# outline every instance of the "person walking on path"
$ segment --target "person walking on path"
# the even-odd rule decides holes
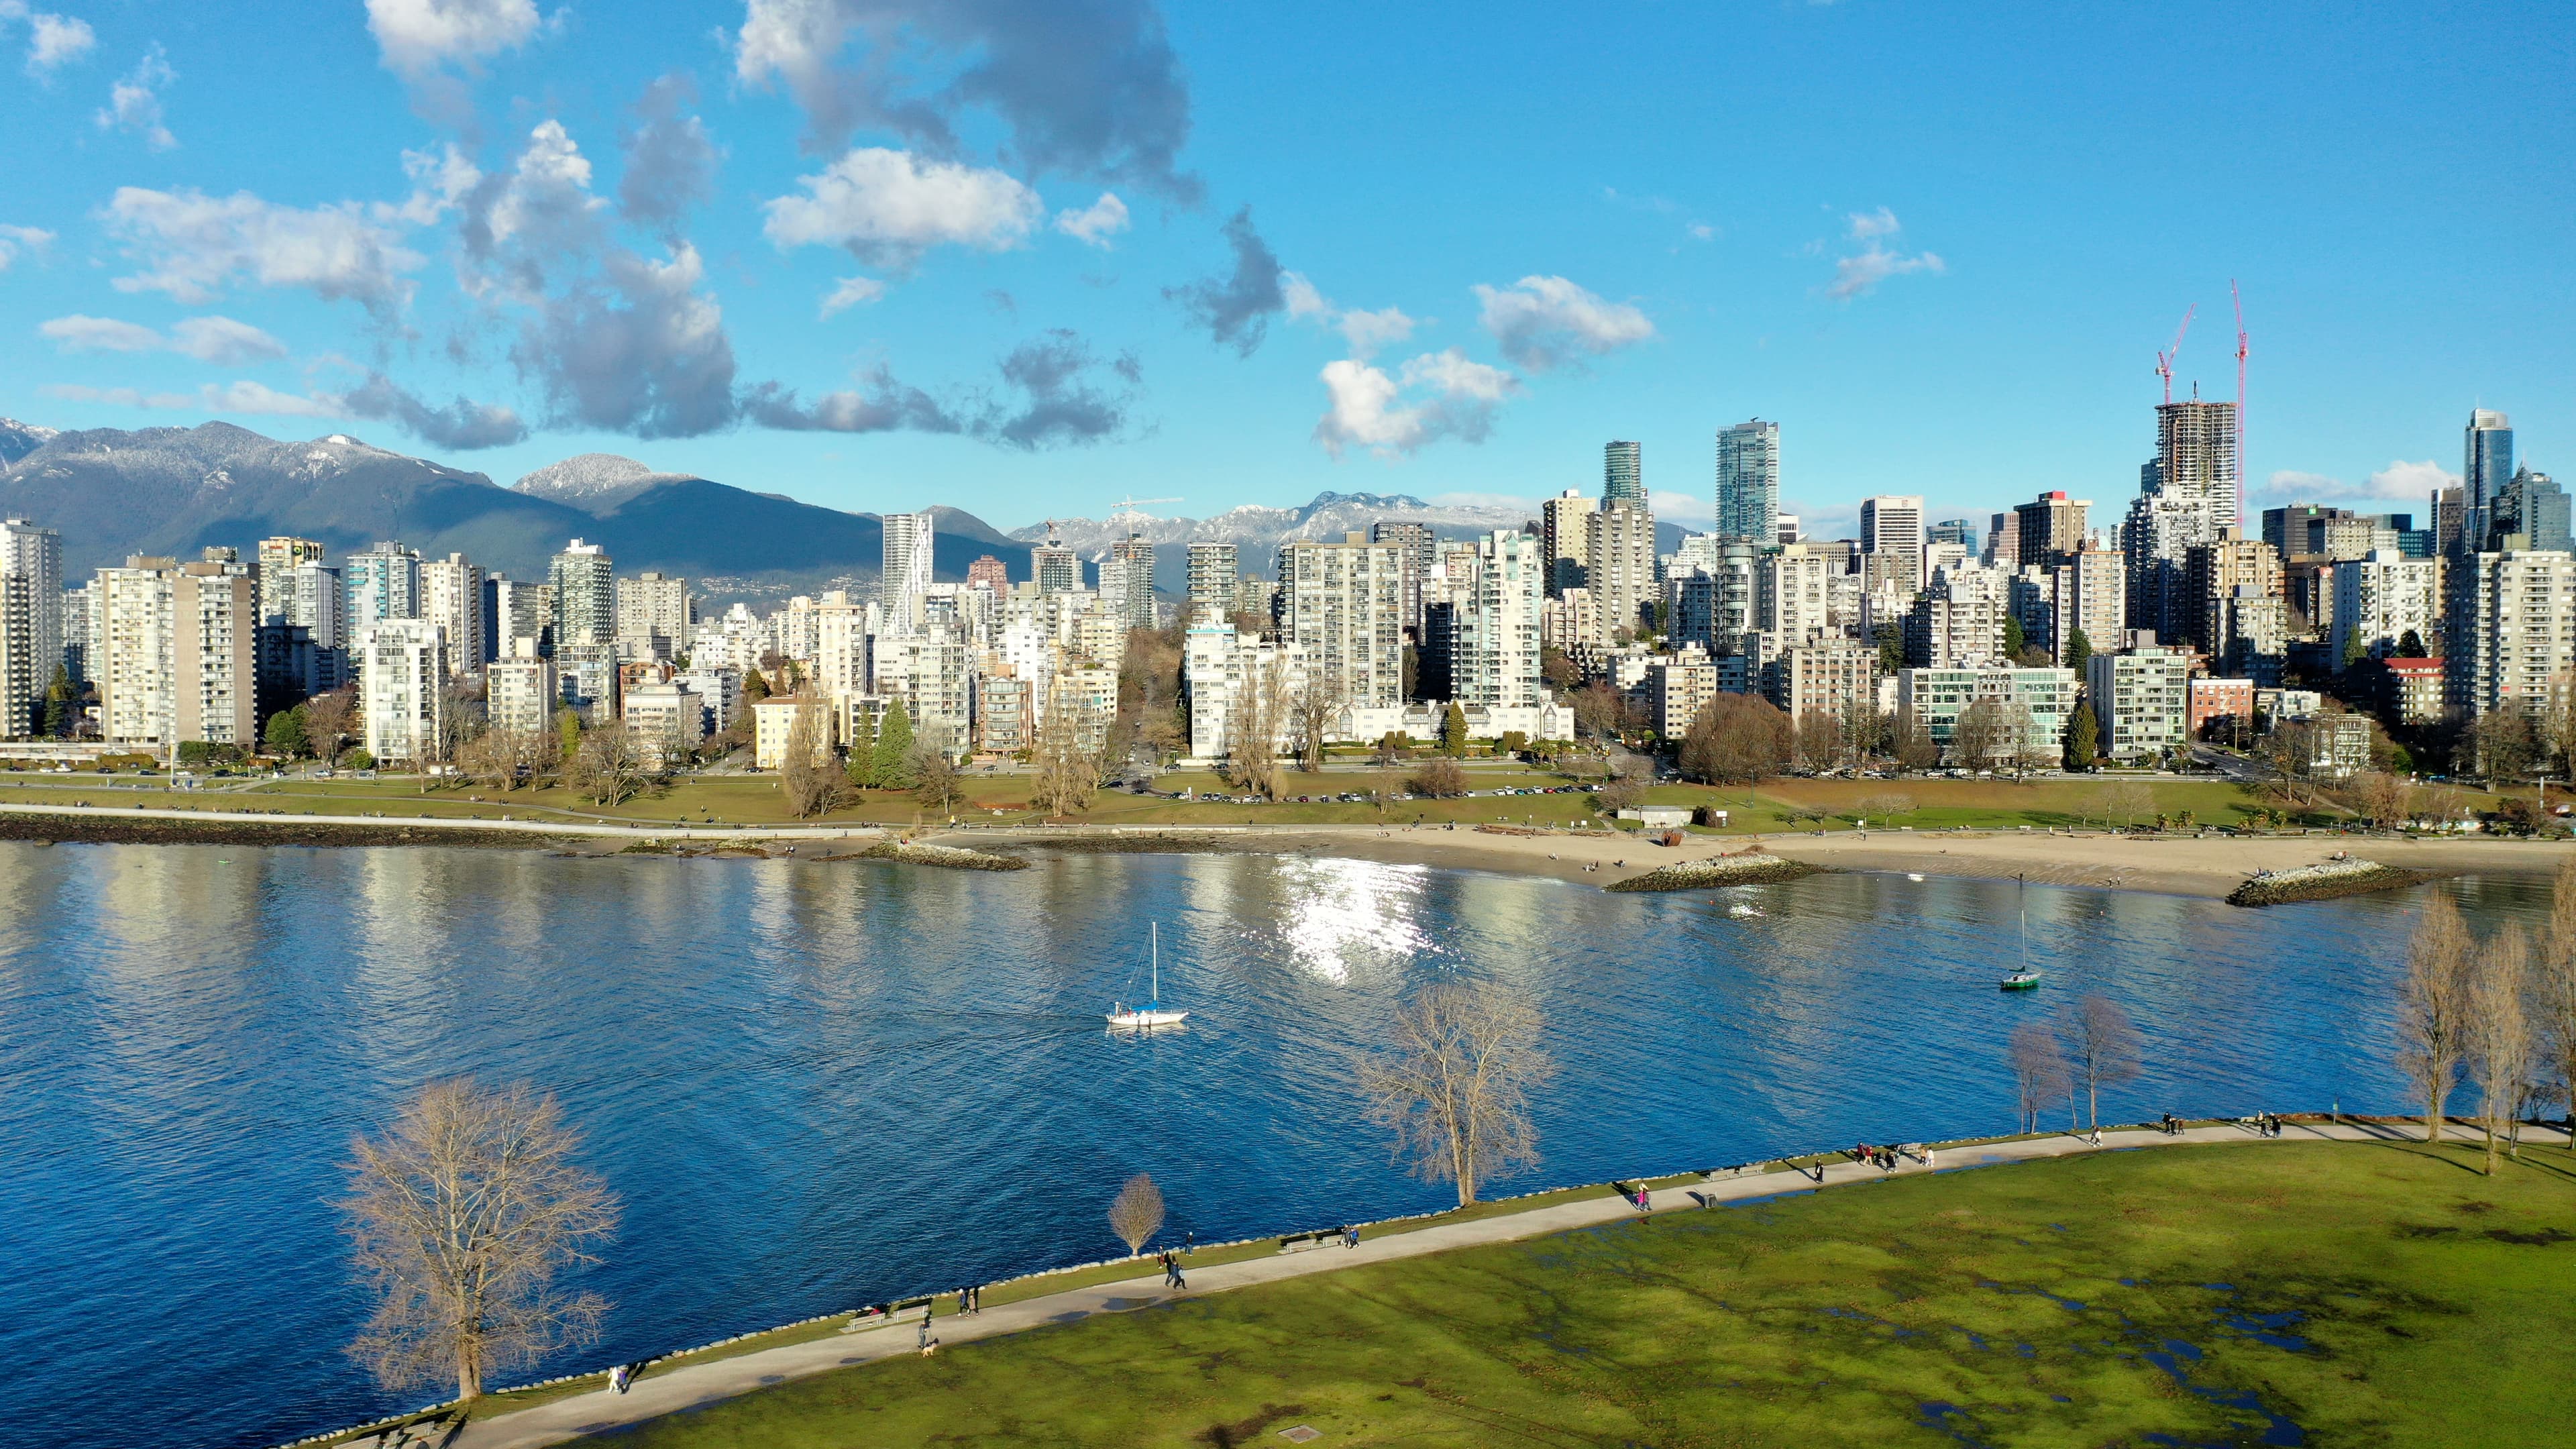
[[[919,1327],[918,1347],[925,1353],[929,1351],[932,1341],[930,1336],[935,1310],[933,1305],[925,1302],[924,1315]]]
[[[1360,1233],[1357,1225],[1345,1225],[1343,1233],[1347,1247],[1355,1250],[1360,1243]]]

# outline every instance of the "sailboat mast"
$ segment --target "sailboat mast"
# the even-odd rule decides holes
[[[1151,965],[1151,982],[1152,998],[1155,1004],[1159,1006],[1159,960],[1158,923],[1149,923],[1149,958]]]

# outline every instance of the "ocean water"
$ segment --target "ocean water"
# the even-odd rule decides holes
[[[1543,1165],[1495,1192],[1715,1165],[1836,1144],[2010,1130],[2015,1112],[2003,1041],[2016,1023],[2097,990],[2125,1004],[2148,1040],[2144,1075],[2107,1096],[2105,1117],[2407,1107],[2391,1063],[2390,990],[2422,889],[2456,892],[2478,923],[2545,909],[2534,887],[2477,881],[2257,912],[2176,897],[1850,874],[1712,895],[1608,895],[1589,885],[1346,861],[1250,856],[1063,856],[1003,875],[846,863],[547,857],[529,852],[0,845],[0,1362],[0,1445],[260,1446],[441,1397],[383,1390],[341,1352],[367,1310],[348,1278],[336,1211],[353,1136],[380,1127],[423,1081],[461,1075],[555,1092],[626,1210],[621,1234],[582,1281],[614,1302],[602,1342],[515,1378],[632,1359],[787,1320],[1117,1252],[1104,1207],[1127,1174],[1153,1172],[1170,1204],[1169,1234],[1219,1240],[1438,1208],[1450,1189],[1406,1177],[1357,1110],[1351,1068],[1404,992],[1446,977],[1507,980],[1536,995],[1559,1071],[1537,1103]],[[1164,1000],[1194,1012],[1187,1028],[1138,1040],[1102,1028],[1110,1000],[1142,996],[1146,922],[1161,923]],[[2037,994],[1998,993],[1994,979],[2026,956],[2050,973]],[[1729,920],[1729,899],[1762,901],[1764,919]]]

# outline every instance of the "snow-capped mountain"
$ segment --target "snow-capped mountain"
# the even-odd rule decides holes
[[[41,447],[58,435],[58,430],[21,422],[12,418],[0,417],[0,467],[12,464]]]
[[[614,454],[590,453],[571,457],[523,475],[514,485],[515,491],[595,512],[604,511],[661,483],[688,481],[697,475],[658,472],[640,461]]]
[[[1282,543],[1295,539],[1337,540],[1352,532],[1366,533],[1379,521],[1428,522],[1441,537],[1459,537],[1501,529],[1518,530],[1537,513],[1534,507],[1434,505],[1414,496],[1324,492],[1302,507],[1240,506],[1204,519],[1162,519],[1139,514],[1118,515],[1108,520],[1058,519],[1053,524],[1065,544],[1089,556],[1135,534],[1159,545],[1184,545],[1194,542],[1231,542],[1242,550],[1247,570],[1266,560]],[[1043,542],[1050,526],[1041,524],[1012,531],[1011,537],[1028,542]]]

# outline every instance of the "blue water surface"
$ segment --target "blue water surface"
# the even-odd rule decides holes
[[[1450,1190],[1404,1176],[1355,1102],[1351,1066],[1405,990],[1453,976],[1515,982],[1539,997],[1559,1073],[1538,1101],[1543,1166],[1496,1192],[1714,1165],[1836,1144],[2010,1130],[2015,1109],[2003,1043],[2013,1025],[2095,990],[2126,1004],[2149,1040],[2144,1075],[2105,1100],[2105,1117],[2406,1108],[2391,1058],[2389,995],[2419,891],[2250,912],[2179,897],[1847,874],[1729,894],[1609,895],[1589,885],[1361,862],[1260,856],[1064,856],[1000,876],[878,865],[400,849],[335,850],[0,844],[0,1218],[0,1445],[261,1446],[441,1396],[379,1387],[340,1352],[367,1312],[347,1277],[335,1208],[353,1135],[380,1127],[421,1082],[458,1074],[554,1091],[626,1208],[622,1234],[582,1282],[615,1302],[602,1342],[516,1377],[624,1360],[879,1299],[1114,1253],[1104,1205],[1127,1174],[1153,1172],[1181,1232],[1205,1242],[1438,1208]],[[1194,1012],[1186,1029],[1139,1040],[1101,1028],[1109,1001],[1141,997],[1146,921],[1162,923],[1164,1000]],[[2538,910],[2528,886],[2447,883],[2479,921]],[[2041,992],[2004,994],[1993,982],[2026,956],[2049,972]],[[1769,915],[1730,921],[1724,901],[1751,895]]]

